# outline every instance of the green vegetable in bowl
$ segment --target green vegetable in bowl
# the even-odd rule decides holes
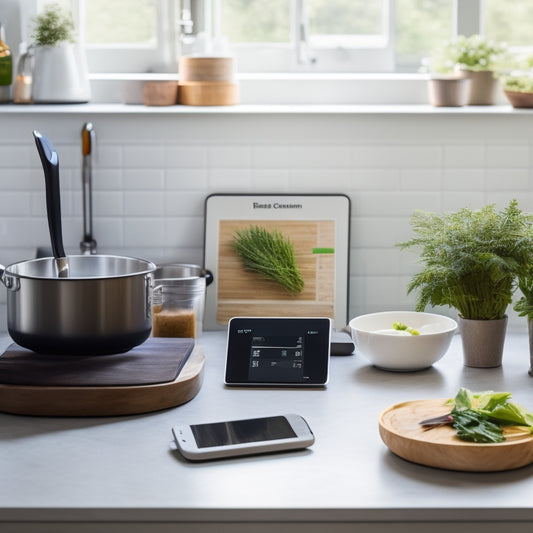
[[[393,329],[396,330],[401,331],[405,331],[411,334],[412,335],[420,335],[419,331],[412,328],[398,321],[397,321],[393,323]]]

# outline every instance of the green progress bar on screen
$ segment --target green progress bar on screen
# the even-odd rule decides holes
[[[318,248],[313,248],[312,251],[313,254],[333,254],[334,252],[334,248],[320,247],[316,247]]]

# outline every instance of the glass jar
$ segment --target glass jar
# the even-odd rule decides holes
[[[196,265],[178,264],[158,266],[154,274],[154,286],[152,304],[152,337],[175,337],[196,338],[202,334],[203,319],[204,315],[206,286],[212,279],[211,273]]]

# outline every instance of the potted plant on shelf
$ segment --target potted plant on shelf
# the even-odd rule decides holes
[[[520,74],[513,74],[501,77],[500,80],[506,97],[514,108],[533,108],[533,75],[526,73]]]
[[[432,71],[446,73],[456,78],[467,78],[471,79],[468,98],[466,103],[470,105],[493,105],[497,93],[498,82],[494,72],[502,65],[506,55],[506,46],[486,39],[478,35],[468,37],[460,35],[454,42],[444,42],[433,54],[430,62],[433,66]],[[440,79],[436,75],[434,78]]]
[[[468,103],[470,105],[491,105],[494,103],[499,85],[496,77],[495,72],[501,65],[504,59],[506,52],[506,46],[497,42],[486,39],[479,35],[473,35],[469,37],[458,36],[453,47],[454,59],[459,68],[469,76],[471,80],[470,97]]]
[[[533,247],[532,215],[523,213],[519,208],[516,200],[512,200],[504,210],[498,212],[492,204],[477,210],[466,208],[446,215],[419,211],[412,214],[411,223],[417,236],[398,245],[403,249],[418,247],[422,248],[420,261],[426,265],[411,280],[407,291],[420,290],[415,310],[423,311],[427,305],[452,307],[458,310],[465,365],[475,367],[494,367],[501,366],[507,321],[506,309],[511,302],[518,280],[529,273]]]
[[[74,23],[70,12],[64,12],[59,4],[48,4],[43,12],[36,17],[34,30],[32,37],[35,50],[35,62],[33,82],[33,100],[37,103],[72,103],[87,102],[90,98],[90,91],[86,61],[81,49],[74,39]]]
[[[445,42],[435,50],[430,58],[426,58],[423,62],[422,71],[430,72],[430,77],[428,81],[428,96],[430,104],[437,107],[461,107],[467,104],[469,97],[471,80],[465,73],[457,69],[454,58],[453,45],[449,42]]]

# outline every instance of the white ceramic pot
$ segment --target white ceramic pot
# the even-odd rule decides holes
[[[33,82],[33,102],[38,103],[81,103],[90,101],[90,88],[85,57],[79,45],[71,43],[65,43],[57,46],[40,46],[35,48],[35,62]]]

